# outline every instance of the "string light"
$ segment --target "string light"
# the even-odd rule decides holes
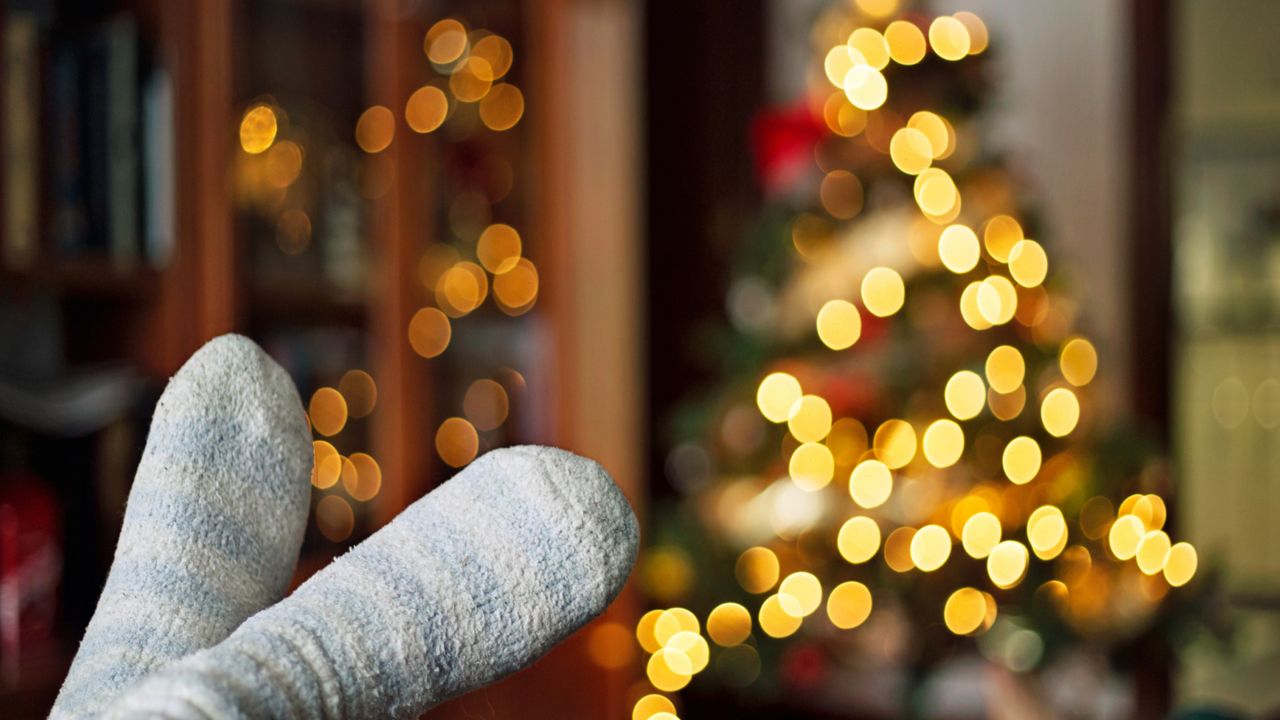
[[[883,70],[888,64],[890,59],[889,46],[883,35],[870,27],[859,27],[852,32],[847,41],[848,46],[861,56],[863,62],[877,70]]]
[[[674,704],[664,695],[656,694],[648,694],[639,699],[633,708],[631,720],[665,720],[657,716],[663,714],[674,715],[676,711]]]
[[[873,438],[873,448],[877,457],[886,466],[891,469],[896,469],[904,467],[915,457],[917,446],[917,436],[913,427],[904,420],[896,419],[890,419],[883,423],[877,430]]]
[[[840,554],[846,561],[852,564],[860,564],[869,561],[879,549],[881,536],[879,526],[872,518],[865,516],[854,516],[846,521],[841,527],[837,537],[837,547]]]
[[[785,638],[795,633],[800,627],[802,620],[796,599],[788,595],[771,595],[762,603],[758,615],[758,624],[762,631],[771,638]],[[790,609],[790,613],[783,608],[784,597]]]
[[[804,395],[795,401],[789,411],[787,422],[788,428],[793,437],[802,443],[818,443],[826,437],[832,427],[832,413],[829,405],[825,399],[817,395]]]
[[[836,586],[829,595],[827,605],[827,615],[833,625],[840,630],[850,630],[863,624],[871,614],[873,603],[871,592],[863,583],[855,581],[847,581]]]
[[[892,490],[893,484],[892,474],[889,469],[884,463],[877,460],[866,460],[856,466],[850,478],[850,493],[852,498],[859,506],[869,509],[879,507],[887,500]]]
[[[792,406],[800,400],[802,392],[800,383],[794,376],[783,372],[775,372],[765,377],[758,386],[756,402],[761,414],[772,423],[785,423],[789,419]]]
[[[525,107],[523,93],[512,84],[502,83],[493,86],[480,102],[479,107],[479,115],[485,126],[492,130],[499,132],[508,130],[515,126],[523,116]]]
[[[751,594],[761,594],[769,591],[777,584],[780,572],[780,565],[776,555],[770,549],[763,547],[754,547],[745,551],[740,555],[735,567],[735,575],[742,588]]]
[[[971,41],[968,31],[964,24],[954,17],[946,16],[941,16],[934,19],[930,26],[928,35],[930,45],[938,56],[945,60],[956,61],[964,58],[970,51]]]
[[[983,511],[974,514],[965,521],[961,537],[962,545],[967,555],[975,559],[985,559],[1002,539],[1002,528],[999,518],[991,512]]]
[[[259,154],[265,152],[273,143],[276,137],[278,129],[277,117],[274,110],[266,104],[259,104],[251,107],[247,110],[242,118],[239,131],[240,142],[243,150],[250,154]]]
[[[910,555],[915,567],[923,572],[932,572],[943,566],[950,555],[952,546],[951,539],[945,528],[938,525],[926,525],[918,530],[912,538],[910,546]]]
[[[907,127],[918,131],[924,134],[930,144],[933,159],[944,159],[950,156],[954,149],[954,131],[946,120],[936,113],[921,110],[912,114],[907,123]]]
[[[318,433],[325,436],[331,436],[339,434],[347,423],[348,411],[346,403],[342,395],[335,388],[323,387],[315,391],[310,400],[308,408],[308,412],[313,429]]]
[[[877,267],[872,269],[864,276],[861,286],[861,297],[868,312],[879,317],[887,317],[897,312],[903,305],[905,298],[905,285],[900,275],[895,271],[886,267]]]
[[[914,24],[905,20],[895,20],[888,25],[884,33],[888,46],[890,55],[894,62],[906,66],[918,64],[925,56],[927,48],[924,33]]]
[[[962,370],[955,373],[948,381],[944,390],[944,401],[949,412],[958,420],[968,420],[977,416],[985,406],[986,394],[986,388],[981,377],[977,373],[966,370]]]
[[[369,108],[362,114],[357,122],[355,133],[357,145],[366,153],[379,153],[389,147],[394,137],[395,121],[392,111],[384,106],[378,105]]]
[[[856,306],[846,300],[829,300],[820,310],[816,319],[817,332],[820,339],[828,348],[835,350],[843,350],[852,346],[860,338],[862,325],[861,318]]]
[[[729,647],[743,643],[750,636],[752,625],[751,615],[745,607],[737,603],[723,603],[712,610],[708,617],[706,625],[709,637],[718,645],[724,647]]]
[[[947,269],[956,274],[964,274],[975,268],[980,258],[980,248],[976,233],[965,225],[951,225],[944,229],[939,237],[938,246],[939,256],[942,263]]]
[[[944,607],[944,621],[948,629],[956,635],[970,635],[981,628],[986,615],[987,607],[986,600],[981,592],[971,587],[966,587],[957,590],[948,597]]]
[[[405,111],[406,122],[413,131],[421,134],[430,133],[441,127],[447,117],[449,108],[447,97],[443,91],[434,85],[424,85],[411,94],[406,104]]]

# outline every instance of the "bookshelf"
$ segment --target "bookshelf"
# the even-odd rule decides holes
[[[0,705],[26,718],[45,714],[109,563],[122,504],[155,398],[167,378],[208,338],[234,330],[254,337],[291,371],[305,402],[318,387],[335,385],[346,370],[361,369],[376,379],[378,403],[368,418],[352,420],[334,442],[341,452],[368,452],[381,467],[382,485],[374,499],[354,506],[354,526],[338,541],[311,527],[299,567],[299,581],[453,473],[432,447],[441,420],[461,413],[464,390],[476,379],[510,380],[510,417],[500,428],[479,433],[479,449],[516,442],[555,443],[601,459],[638,504],[642,480],[638,296],[642,266],[634,201],[638,187],[636,103],[619,76],[637,78],[632,40],[639,23],[634,3],[617,0],[496,0],[423,4],[402,0],[210,0],[193,4],[151,0],[104,0],[90,13],[54,2],[12,2],[0,7],[0,33],[9,49],[14,23],[28,27],[28,83],[13,82],[14,59],[6,53],[4,92],[23,89],[36,113],[49,113],[50,68],[66,38],[94,38],[104,26],[131,24],[136,43],[141,118],[156,116],[156,93],[172,119],[161,131],[140,125],[135,189],[130,195],[136,229],[70,253],[55,231],[61,198],[49,184],[64,151],[35,126],[35,151],[19,154],[12,103],[0,116],[5,139],[0,187],[0,345],[6,340],[5,314],[22,315],[30,304],[48,309],[48,325],[28,325],[20,337],[57,336],[52,351],[67,370],[105,365],[126,367],[143,381],[136,401],[86,438],[47,438],[0,415],[0,430],[48,457],[88,449],[84,466],[69,469],[37,459],[30,464],[50,477],[64,507],[94,518],[67,531],[65,552],[92,545],[91,562],[65,571],[53,648],[34,670],[0,679]],[[490,207],[488,220],[517,226],[540,277],[541,293],[529,312],[507,314],[488,306],[455,320],[454,342],[443,356],[427,360],[415,353],[406,337],[413,314],[436,301],[420,275],[425,252],[445,242],[467,247],[459,180],[476,156],[501,156],[510,163],[511,187]],[[424,34],[445,16],[503,34],[516,50],[511,76],[528,100],[522,124],[505,133],[411,133],[401,116],[411,93],[441,76],[424,57]],[[513,680],[442,706],[431,717],[466,717],[480,707],[525,717],[622,715],[639,662],[600,664],[587,632]],[[281,137],[302,147],[303,169],[280,205],[246,198],[238,127],[247,110],[262,102],[280,111]],[[385,105],[398,117],[393,143],[379,153],[361,153],[351,134],[364,110]],[[307,213],[314,229],[306,252],[282,253],[279,219],[291,208]],[[347,218],[332,209],[355,208],[359,244],[338,241]],[[627,624],[637,605],[629,591],[604,621]],[[34,202],[15,209],[14,181],[36,188]],[[366,192],[369,175],[389,167],[383,190]],[[534,691],[563,685],[564,677],[575,678],[573,694]],[[23,382],[0,357],[0,379]],[[171,94],[153,90],[157,73],[167,75]]]

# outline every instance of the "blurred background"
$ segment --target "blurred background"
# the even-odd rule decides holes
[[[8,718],[45,716],[103,585],[152,411],[168,377],[208,338],[235,331],[256,339],[297,381],[315,436],[313,511],[296,578],[298,583],[488,449],[515,443],[557,444],[601,460],[634,502],[646,537],[634,580],[608,613],[528,671],[431,712],[429,717],[624,718],[1043,718],[1280,717],[1280,535],[1274,442],[1280,417],[1280,123],[1280,5],[1262,0],[936,0],[765,0],[685,3],[620,0],[91,0],[5,0],[0,10],[0,704]]]

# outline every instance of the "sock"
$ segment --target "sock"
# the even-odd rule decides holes
[[[223,640],[248,617],[278,600],[286,590],[295,566],[309,510],[312,448],[300,400],[288,374],[249,339],[229,334],[206,343],[174,376],[158,402],[145,448],[128,500],[113,564],[97,606],[50,716],[56,718],[96,716],[124,689],[161,666]]]
[[[232,718],[414,718],[442,701],[494,681],[529,664],[605,609],[627,579],[637,551],[638,529],[634,515],[618,488],[598,464],[559,449],[526,446],[492,451],[404,511],[396,519],[301,586],[289,598],[249,619],[223,643],[191,656],[147,678],[110,707],[105,717]]]

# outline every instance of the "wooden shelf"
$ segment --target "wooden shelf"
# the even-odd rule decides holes
[[[46,263],[31,271],[0,270],[0,279],[17,287],[39,287],[48,288],[65,295],[98,299],[143,300],[154,297],[158,290],[160,273],[152,267],[139,266],[125,271],[107,260],[85,258]]]
[[[337,290],[324,284],[307,284],[292,282],[258,282],[253,285],[250,295],[250,318],[274,322],[307,325],[345,325],[361,328],[366,324],[368,309],[360,298],[345,297]]]

